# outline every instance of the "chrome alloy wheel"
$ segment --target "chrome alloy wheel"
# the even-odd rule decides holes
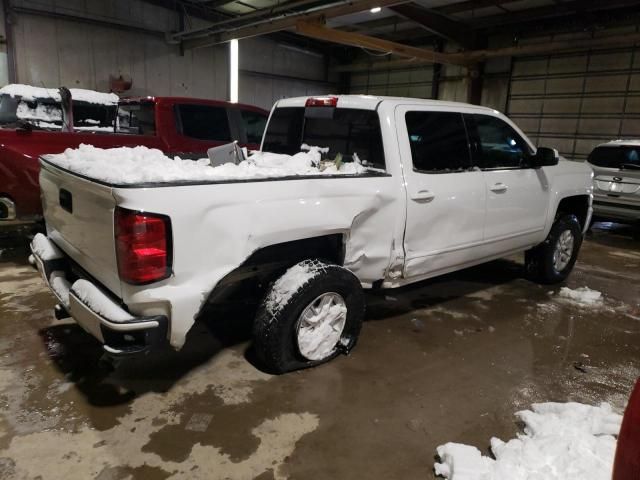
[[[572,258],[575,242],[573,233],[569,230],[565,230],[560,235],[556,243],[553,255],[553,263],[554,269],[558,272],[563,271],[567,266]]]
[[[328,292],[317,297],[303,310],[297,321],[296,335],[299,352],[308,360],[317,361],[323,360],[333,353],[343,333],[347,318],[347,308],[344,298],[339,294],[332,292]]]

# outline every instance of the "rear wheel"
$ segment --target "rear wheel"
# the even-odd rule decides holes
[[[575,215],[564,215],[556,219],[546,240],[541,244],[525,253],[525,266],[528,277],[534,281],[545,284],[559,283],[565,280],[574,267],[583,238],[580,223]]]
[[[282,373],[313,366],[329,361],[340,353],[348,353],[355,345],[361,328],[365,306],[364,295],[358,279],[349,271],[342,267],[317,261],[306,260],[292,267],[272,285],[257,313],[254,328],[254,348],[258,359],[265,369],[274,373]]]

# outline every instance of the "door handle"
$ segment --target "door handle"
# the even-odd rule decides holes
[[[508,186],[503,183],[499,182],[490,187],[490,190],[495,193],[504,193],[508,190]]]
[[[420,202],[430,202],[435,198],[435,194],[432,192],[428,190],[420,190],[410,198],[415,201]]]

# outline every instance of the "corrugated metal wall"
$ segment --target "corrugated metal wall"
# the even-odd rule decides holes
[[[137,0],[12,0],[12,6],[42,9],[74,16],[88,16],[107,22],[121,22],[157,31],[157,34],[133,31],[125,28],[17,12],[11,16],[15,49],[17,82],[40,86],[55,87],[62,85],[108,91],[110,75],[132,76],[133,88],[126,95],[156,95],[187,96],[228,100],[228,45],[186,51],[180,56],[179,46],[167,44],[161,32],[177,30],[177,18],[175,12]],[[323,56],[287,49],[276,42],[266,39],[249,39],[240,42],[240,56],[241,68],[251,69],[251,73],[240,71],[239,101],[270,108],[274,101],[285,96],[321,93],[335,89],[325,84],[325,61]],[[191,26],[199,26],[202,22],[190,18]],[[280,76],[267,77],[276,71]]]
[[[556,55],[520,58],[514,60],[508,100],[508,114],[538,145],[554,147],[569,159],[584,160],[597,144],[616,138],[640,137],[640,48],[635,47]]]

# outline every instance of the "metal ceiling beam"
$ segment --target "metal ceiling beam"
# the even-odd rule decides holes
[[[241,39],[295,28],[297,22],[301,20],[316,21],[323,21],[327,19],[356,13],[376,7],[382,7],[405,3],[405,1],[391,0],[353,0],[333,3],[325,6],[289,14],[283,14],[275,18],[263,20],[231,30],[226,30],[208,33],[203,37],[183,40],[185,48],[199,48],[227,42],[233,39]],[[243,15],[237,18],[242,19]]]
[[[394,54],[400,56],[424,60],[435,63],[458,65],[467,66],[467,61],[459,54],[452,54],[442,53],[431,50],[409,46],[373,37],[351,32],[346,32],[334,29],[328,28],[320,24],[306,21],[299,21],[296,25],[296,32],[302,35],[330,42],[388,53]]]
[[[446,39],[453,41],[466,48],[472,48],[474,41],[474,35],[472,30],[464,23],[452,20],[441,14],[421,7],[412,3],[389,7],[393,12],[403,17],[416,23],[426,30]]]
[[[452,15],[482,8],[494,7],[498,7],[505,4],[512,3],[520,0],[468,0],[460,2],[435,8],[434,10],[446,15]]]

